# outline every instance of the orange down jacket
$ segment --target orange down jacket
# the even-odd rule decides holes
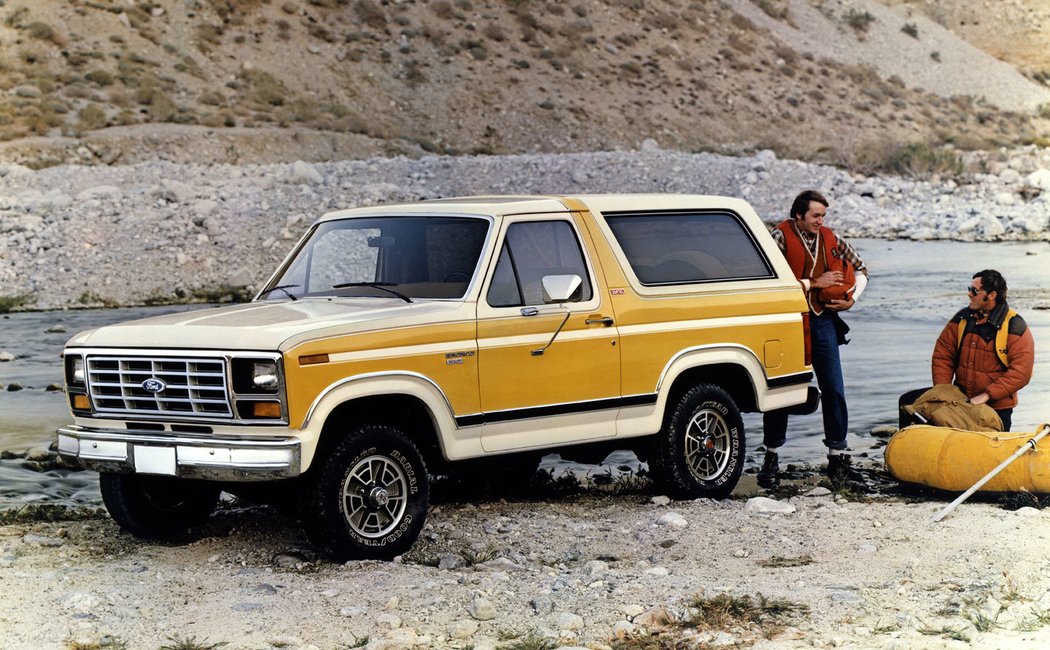
[[[1007,343],[1008,367],[1001,362],[995,350],[996,336],[1005,319],[1008,307],[1005,302],[998,305],[986,316],[966,308],[957,313],[943,329],[935,344],[932,360],[932,376],[934,385],[952,383],[959,387],[969,399],[984,392],[989,396],[988,405],[995,409],[1014,408],[1018,403],[1017,394],[1031,379],[1034,363],[1034,339],[1023,318],[1019,314],[1010,319]],[[963,318],[968,320],[961,343],[958,336],[959,323]]]

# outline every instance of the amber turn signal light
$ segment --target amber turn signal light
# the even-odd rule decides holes
[[[308,355],[300,356],[299,359],[300,366],[327,363],[329,362],[329,358],[328,354],[316,354],[314,355]]]
[[[87,395],[81,394],[73,394],[72,397],[72,408],[79,410],[90,410],[90,403]]]
[[[281,406],[279,402],[265,402],[261,401],[252,403],[252,413],[255,418],[281,418]]]

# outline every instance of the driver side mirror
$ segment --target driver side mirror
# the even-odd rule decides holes
[[[551,275],[543,276],[541,280],[544,294],[544,303],[561,303],[568,302],[579,289],[582,285],[582,280],[580,276],[575,274],[569,275]]]

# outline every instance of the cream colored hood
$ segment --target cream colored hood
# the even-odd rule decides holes
[[[297,301],[270,302],[264,301],[219,308],[208,308],[129,321],[79,333],[68,342],[67,346],[92,347],[281,351],[311,339],[368,331],[473,318],[473,304],[454,301],[420,301],[408,303],[392,298],[304,298]]]

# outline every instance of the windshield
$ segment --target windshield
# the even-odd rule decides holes
[[[261,300],[283,300],[314,296],[348,296],[393,298],[397,299],[430,298],[454,299],[463,297],[477,268],[489,226],[487,219],[464,217],[426,217],[385,216],[328,221],[319,224],[281,273],[260,295]]]

